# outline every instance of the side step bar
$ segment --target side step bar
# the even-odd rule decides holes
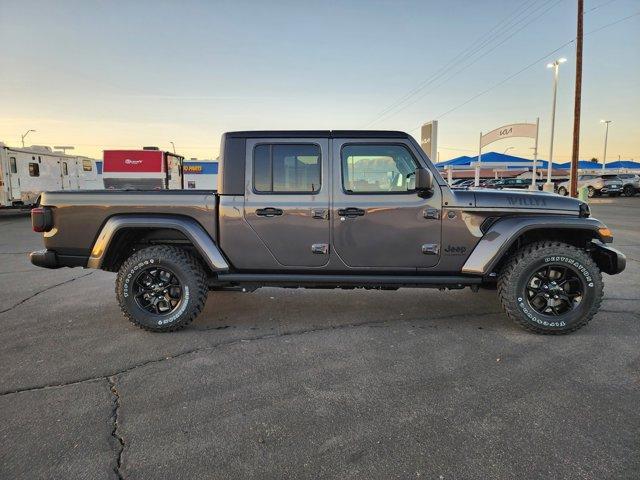
[[[277,286],[306,286],[310,285],[361,286],[456,286],[468,286],[482,283],[482,277],[460,276],[432,276],[404,275],[400,276],[388,275],[349,275],[299,274],[218,273],[216,283],[232,283],[255,284]]]

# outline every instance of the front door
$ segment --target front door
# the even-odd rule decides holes
[[[330,185],[328,171],[328,139],[293,138],[289,139],[247,139],[247,147],[244,215],[246,220],[280,265],[288,267],[323,267],[329,260],[330,227],[329,222],[329,199]]]
[[[333,139],[333,201],[331,213],[334,251],[346,265],[353,268],[369,267],[387,269],[411,270],[434,266],[439,262],[441,235],[441,190],[435,182],[433,192],[426,198],[418,196],[414,189],[416,167],[426,168],[424,161],[410,142],[352,139]]]

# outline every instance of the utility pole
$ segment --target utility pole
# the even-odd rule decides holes
[[[25,145],[24,141],[27,135],[31,132],[36,132],[36,130],[30,129],[21,136],[22,146],[24,149]]]
[[[575,198],[577,195],[577,175],[579,156],[580,122],[581,106],[582,69],[583,47],[583,28],[584,6],[584,0],[578,0],[576,50],[576,70],[575,89],[574,112],[573,139],[570,180],[570,195]]]
[[[601,120],[601,124],[602,123],[606,124],[604,147],[602,163],[602,168],[603,172],[605,170],[606,160],[607,149],[608,137],[609,124],[613,121],[610,120]]]

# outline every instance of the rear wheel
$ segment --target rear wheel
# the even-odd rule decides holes
[[[174,331],[185,326],[195,319],[203,309],[207,295],[207,284],[204,269],[195,257],[183,249],[171,246],[154,246],[138,251],[126,260],[120,269],[116,281],[116,294],[123,314],[133,323],[143,329],[158,332]]]
[[[542,334],[564,334],[572,332],[586,325],[597,312],[602,300],[603,284],[600,270],[587,252],[570,245],[558,242],[538,242],[523,247],[510,259],[499,278],[498,287],[499,296],[503,307],[508,316],[526,329]]]
[[[568,192],[566,188],[562,186],[563,187],[559,187],[557,193],[562,196],[567,196]]]
[[[595,196],[596,195],[596,191],[594,187],[590,186],[588,188],[588,197],[591,198]]]

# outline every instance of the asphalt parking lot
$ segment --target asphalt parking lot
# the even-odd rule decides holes
[[[594,200],[591,212],[614,230],[616,247],[627,253],[628,268],[621,276],[606,276],[604,307],[589,326],[569,336],[549,337],[530,334],[505,319],[494,292],[405,289],[396,292],[262,289],[252,293],[211,293],[204,314],[186,330],[171,334],[148,334],[124,321],[113,293],[114,274],[80,269],[43,270],[31,266],[25,253],[42,247],[40,236],[32,232],[27,216],[0,216],[0,327],[2,334],[0,392],[0,479],[234,478],[431,478],[435,479],[508,478],[639,478],[640,467],[640,197]]]

